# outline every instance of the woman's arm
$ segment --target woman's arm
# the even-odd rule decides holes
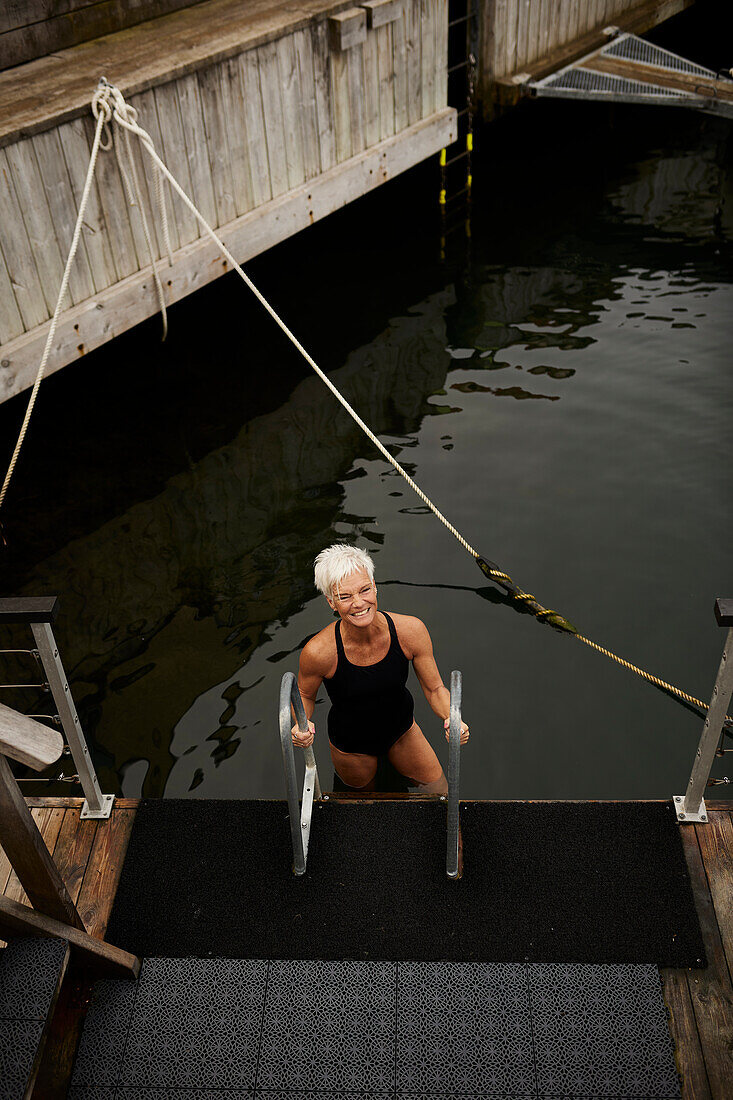
[[[432,641],[426,626],[418,618],[404,616],[406,640],[412,653],[412,660],[414,669],[426,698],[435,715],[443,719],[447,739],[449,736],[450,712],[450,693],[442,681],[434,656]],[[462,722],[461,735],[461,745],[466,743],[469,735],[468,726]]]
[[[300,747],[307,747],[313,743],[315,732],[315,726],[310,720],[314,710],[318,694],[323,678],[323,658],[320,645],[313,645],[318,639],[312,639],[302,650],[299,663],[298,686],[301,695],[308,724],[308,734],[301,733],[295,720],[291,731],[293,743]]]

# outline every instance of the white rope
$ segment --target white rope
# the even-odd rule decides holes
[[[98,89],[92,100],[92,109],[97,121],[87,174],[80,203],[77,219],[56,305],[50,324],[43,353],[19,435],[0,493],[0,508],[2,507],[27,430],[30,419],[46,366],[61,310],[67,291],[71,268],[77,251],[85,212],[94,176],[99,149],[106,147],[101,144],[102,131],[113,115],[106,97]]]
[[[124,146],[127,159],[127,170],[124,165],[120,150],[120,142],[115,138],[114,147],[118,165],[124,182],[130,207],[135,205],[139,210],[162,321],[162,340],[166,340],[168,329],[167,312],[162,284],[158,273],[151,235],[149,229],[143,200],[130,140],[130,132],[124,131]],[[168,232],[167,215],[160,174],[156,171],[156,192],[163,225],[165,243],[170,267],[172,265],[172,257]],[[136,109],[128,107],[129,114],[136,120],[137,114]],[[102,92],[111,86],[105,83],[101,88]]]
[[[113,118],[124,130],[137,136],[159,172],[167,179],[170,185],[219,249],[222,254],[313,370],[329,389],[356,423],[384,457],[404,479],[409,486],[460,543],[469,554],[476,558],[478,553],[446,518],[395,459],[328,378],[245,272],[170,172],[157,153],[152,139],[148,133],[137,124],[135,111],[128,106],[119,90],[115,86],[107,85],[107,92],[113,104]]]

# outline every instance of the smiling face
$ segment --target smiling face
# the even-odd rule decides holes
[[[377,603],[376,586],[370,579],[366,571],[360,571],[349,574],[333,592],[328,601],[330,605],[339,615],[344,622],[357,627],[363,627],[371,625],[375,619],[377,611]]]

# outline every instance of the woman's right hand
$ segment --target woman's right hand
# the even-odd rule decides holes
[[[292,741],[295,746],[304,748],[312,745],[314,740],[315,732],[315,727],[312,721],[308,721],[308,733],[301,732],[297,723],[292,727],[291,731]]]

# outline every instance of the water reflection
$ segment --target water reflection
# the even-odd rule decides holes
[[[731,230],[730,174],[722,162],[722,127],[685,135],[692,149],[648,151],[609,185],[590,210],[574,210],[557,194],[558,229],[516,208],[508,230],[488,208],[477,212],[473,262],[353,351],[331,377],[392,452],[479,549],[512,570],[518,581],[604,642],[703,697],[720,655],[704,610],[725,580],[725,547],[731,533],[718,503],[726,496],[715,441],[725,438],[730,390],[724,352],[730,305],[730,266],[723,249]],[[152,796],[261,797],[282,794],[275,714],[278,683],[308,637],[328,622],[326,604],[313,596],[313,556],[337,536],[370,547],[393,608],[426,618],[444,671],[463,669],[467,704],[486,727],[474,740],[464,793],[473,797],[667,797],[690,761],[688,714],[541,627],[489,585],[475,584],[474,567],[313,377],[296,385],[285,402],[248,419],[225,445],[207,447],[157,484],[40,560],[24,576],[24,592],[60,592],[64,611],[60,642],[105,789]],[[315,749],[324,777],[332,774],[322,736]],[[611,754],[599,768],[596,740]],[[664,747],[644,735],[664,729]],[[211,405],[230,399],[223,385]],[[62,458],[80,484],[71,454]],[[156,444],[166,449],[170,424]],[[325,728],[323,702],[314,719]]]

